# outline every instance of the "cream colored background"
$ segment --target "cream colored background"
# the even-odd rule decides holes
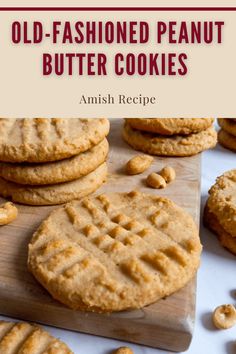
[[[1,105],[0,116],[83,116],[87,117],[108,116],[118,117],[127,116],[164,116],[168,117],[177,116],[235,116],[236,48],[235,42],[236,34],[236,12],[104,12],[4,12],[0,12],[0,74],[1,82],[0,101]],[[103,45],[92,46],[52,45],[47,41],[39,45],[13,45],[10,40],[11,30],[11,24],[13,20],[30,21],[39,20],[43,22],[46,28],[50,28],[51,20],[80,20],[139,20],[149,21],[150,27],[154,30],[156,20],[187,20],[221,20],[225,21],[223,33],[223,44],[204,45],[156,46],[150,42],[147,46]],[[42,77],[41,58],[43,52],[60,52],[101,51],[108,54],[110,63],[113,55],[116,51],[126,52],[144,52],[185,51],[188,55],[188,75],[183,77],[138,77],[118,77],[113,74],[110,66],[109,76],[105,77],[54,76]],[[184,1],[151,1],[113,1],[111,5],[111,1],[49,1],[1,1],[1,6],[87,6],[91,5],[100,6],[161,6],[171,5],[176,6],[234,6],[236,1],[198,1],[194,2]],[[137,105],[79,105],[78,101],[82,94],[92,96],[100,94],[115,94],[157,96],[158,104],[144,107]]]

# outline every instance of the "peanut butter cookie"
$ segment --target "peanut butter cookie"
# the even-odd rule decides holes
[[[53,297],[71,308],[76,309],[101,312],[110,312],[143,307],[180,289],[194,276],[199,265],[201,249],[197,228],[191,216],[169,199],[133,191],[129,193],[118,193],[104,194],[94,197],[87,197],[80,201],[74,201],[52,212],[35,233],[29,245],[28,258],[28,267],[35,277],[49,292]]]
[[[208,205],[206,205],[204,211],[204,222],[205,226],[206,226],[217,235],[221,245],[226,248],[232,253],[236,255],[236,238],[231,236],[227,231],[223,228],[218,219],[210,210]]]
[[[103,163],[106,159],[109,147],[106,138],[102,142],[88,150],[72,157],[59,161],[37,164],[31,164],[23,163],[19,164],[5,163],[0,163],[0,177],[13,182],[21,184],[34,185],[41,185],[54,184],[71,181],[79,178],[90,173]]]
[[[213,124],[214,118],[126,118],[126,120],[132,128],[140,130],[159,134],[164,135],[175,135],[173,134],[187,135],[193,133],[197,133],[208,128]]]
[[[207,203],[210,210],[217,218],[217,219],[221,225],[232,237],[236,237],[236,169],[225,172],[222,176],[217,178],[216,183],[210,188],[209,193],[209,197]]]
[[[235,136],[230,134],[224,130],[223,129],[219,129],[221,130],[218,133],[218,142],[224,147],[234,152],[236,152],[236,138]]]
[[[99,188],[103,183],[106,179],[107,173],[107,166],[105,162],[93,171],[87,175],[75,180],[54,185],[36,186],[22,185],[10,182],[0,177],[0,195],[6,198],[10,198],[14,201],[19,203],[31,205],[50,205],[61,204],[70,201],[74,199],[79,199],[93,192]]]
[[[218,121],[218,123],[223,130],[231,135],[235,136],[235,140],[236,138],[236,122],[231,118],[219,118]]]
[[[204,150],[212,148],[216,145],[217,139],[217,134],[215,130],[211,127],[205,130],[198,133],[185,136],[180,135],[176,135],[168,137],[151,133],[143,132],[133,129],[126,121],[123,131],[123,137],[126,142],[135,149],[151,154],[155,155],[172,156],[187,156],[194,155]]]
[[[0,353],[5,354],[40,354],[38,353],[47,354],[74,354],[67,346],[67,345],[58,339],[55,338],[42,328],[34,324],[23,322],[18,322],[16,323],[12,322],[0,321]]]
[[[0,161],[11,162],[35,162],[33,163],[55,161],[70,157],[85,151],[102,141],[109,132],[109,121],[104,118],[96,119],[74,118],[36,118],[32,119],[20,118],[16,119],[4,118],[0,118]]]

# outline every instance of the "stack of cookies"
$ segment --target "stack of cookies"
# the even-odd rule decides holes
[[[218,120],[218,124],[219,124],[221,128],[219,132],[218,133],[218,140],[220,144],[224,147],[233,151],[236,152],[236,118],[219,118]]]
[[[97,119],[67,118],[69,119],[56,118],[14,119],[0,118],[0,195],[6,198],[10,197],[15,202],[32,205],[47,205],[60,204],[75,199],[81,198],[95,191],[106,180],[107,172],[106,159],[109,147],[106,138],[109,131],[109,122],[106,118]]]
[[[216,182],[209,191],[209,197],[206,204],[204,212],[204,222],[206,226],[210,229],[218,236],[219,240],[222,245],[236,255],[236,169],[224,173],[223,175],[217,178]]]
[[[215,147],[217,140],[217,135],[212,125],[214,120],[213,118],[132,118],[126,118],[123,130],[123,137],[125,141],[135,149],[154,155],[173,156],[187,156],[194,155],[204,150]]]

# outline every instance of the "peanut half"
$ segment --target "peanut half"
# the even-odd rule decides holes
[[[176,174],[175,170],[171,167],[169,166],[164,167],[160,172],[160,175],[165,179],[166,183],[169,183],[176,179]]]
[[[217,307],[214,312],[213,315],[213,322],[215,326],[219,329],[227,329],[233,327],[236,323],[236,310],[234,306],[230,304],[226,304],[228,305],[222,305]]]
[[[115,354],[133,354],[132,348],[131,350],[129,347],[121,347],[117,349],[112,353]]]
[[[136,155],[127,162],[126,166],[126,170],[127,174],[132,175],[139,174],[143,173],[146,169],[148,169],[153,161],[153,157],[148,155]]]
[[[15,219],[16,219],[17,215],[18,215],[18,211],[16,207],[13,203],[9,202],[5,202],[7,203],[0,205],[0,226],[5,225],[11,222]]]
[[[166,182],[164,178],[160,175],[156,173],[153,173],[149,174],[146,180],[147,185],[151,187],[156,189],[165,188],[166,186]]]

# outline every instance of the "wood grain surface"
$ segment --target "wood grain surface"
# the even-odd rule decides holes
[[[194,279],[182,289],[165,299],[139,310],[108,314],[85,313],[71,310],[52,299],[50,295],[39,285],[27,269],[27,245],[33,233],[44,219],[54,207],[31,207],[19,205],[19,217],[9,225],[0,227],[0,313],[22,319],[87,333],[119,339],[174,351],[183,351],[187,349],[191,341],[194,324],[195,302],[196,283]],[[111,121],[111,131],[109,136],[110,146],[110,151],[108,163],[109,167],[109,173],[108,182],[96,193],[114,191],[127,191],[138,189],[150,193],[158,194],[169,197],[192,214],[197,224],[199,220],[200,192],[200,155],[183,158],[166,158],[156,157],[150,169],[141,175],[133,176],[125,175],[124,166],[128,159],[137,154],[121,139],[122,119],[116,119]],[[167,164],[175,168],[177,177],[175,181],[163,190],[154,190],[145,186],[145,178],[150,172],[159,170]]]

